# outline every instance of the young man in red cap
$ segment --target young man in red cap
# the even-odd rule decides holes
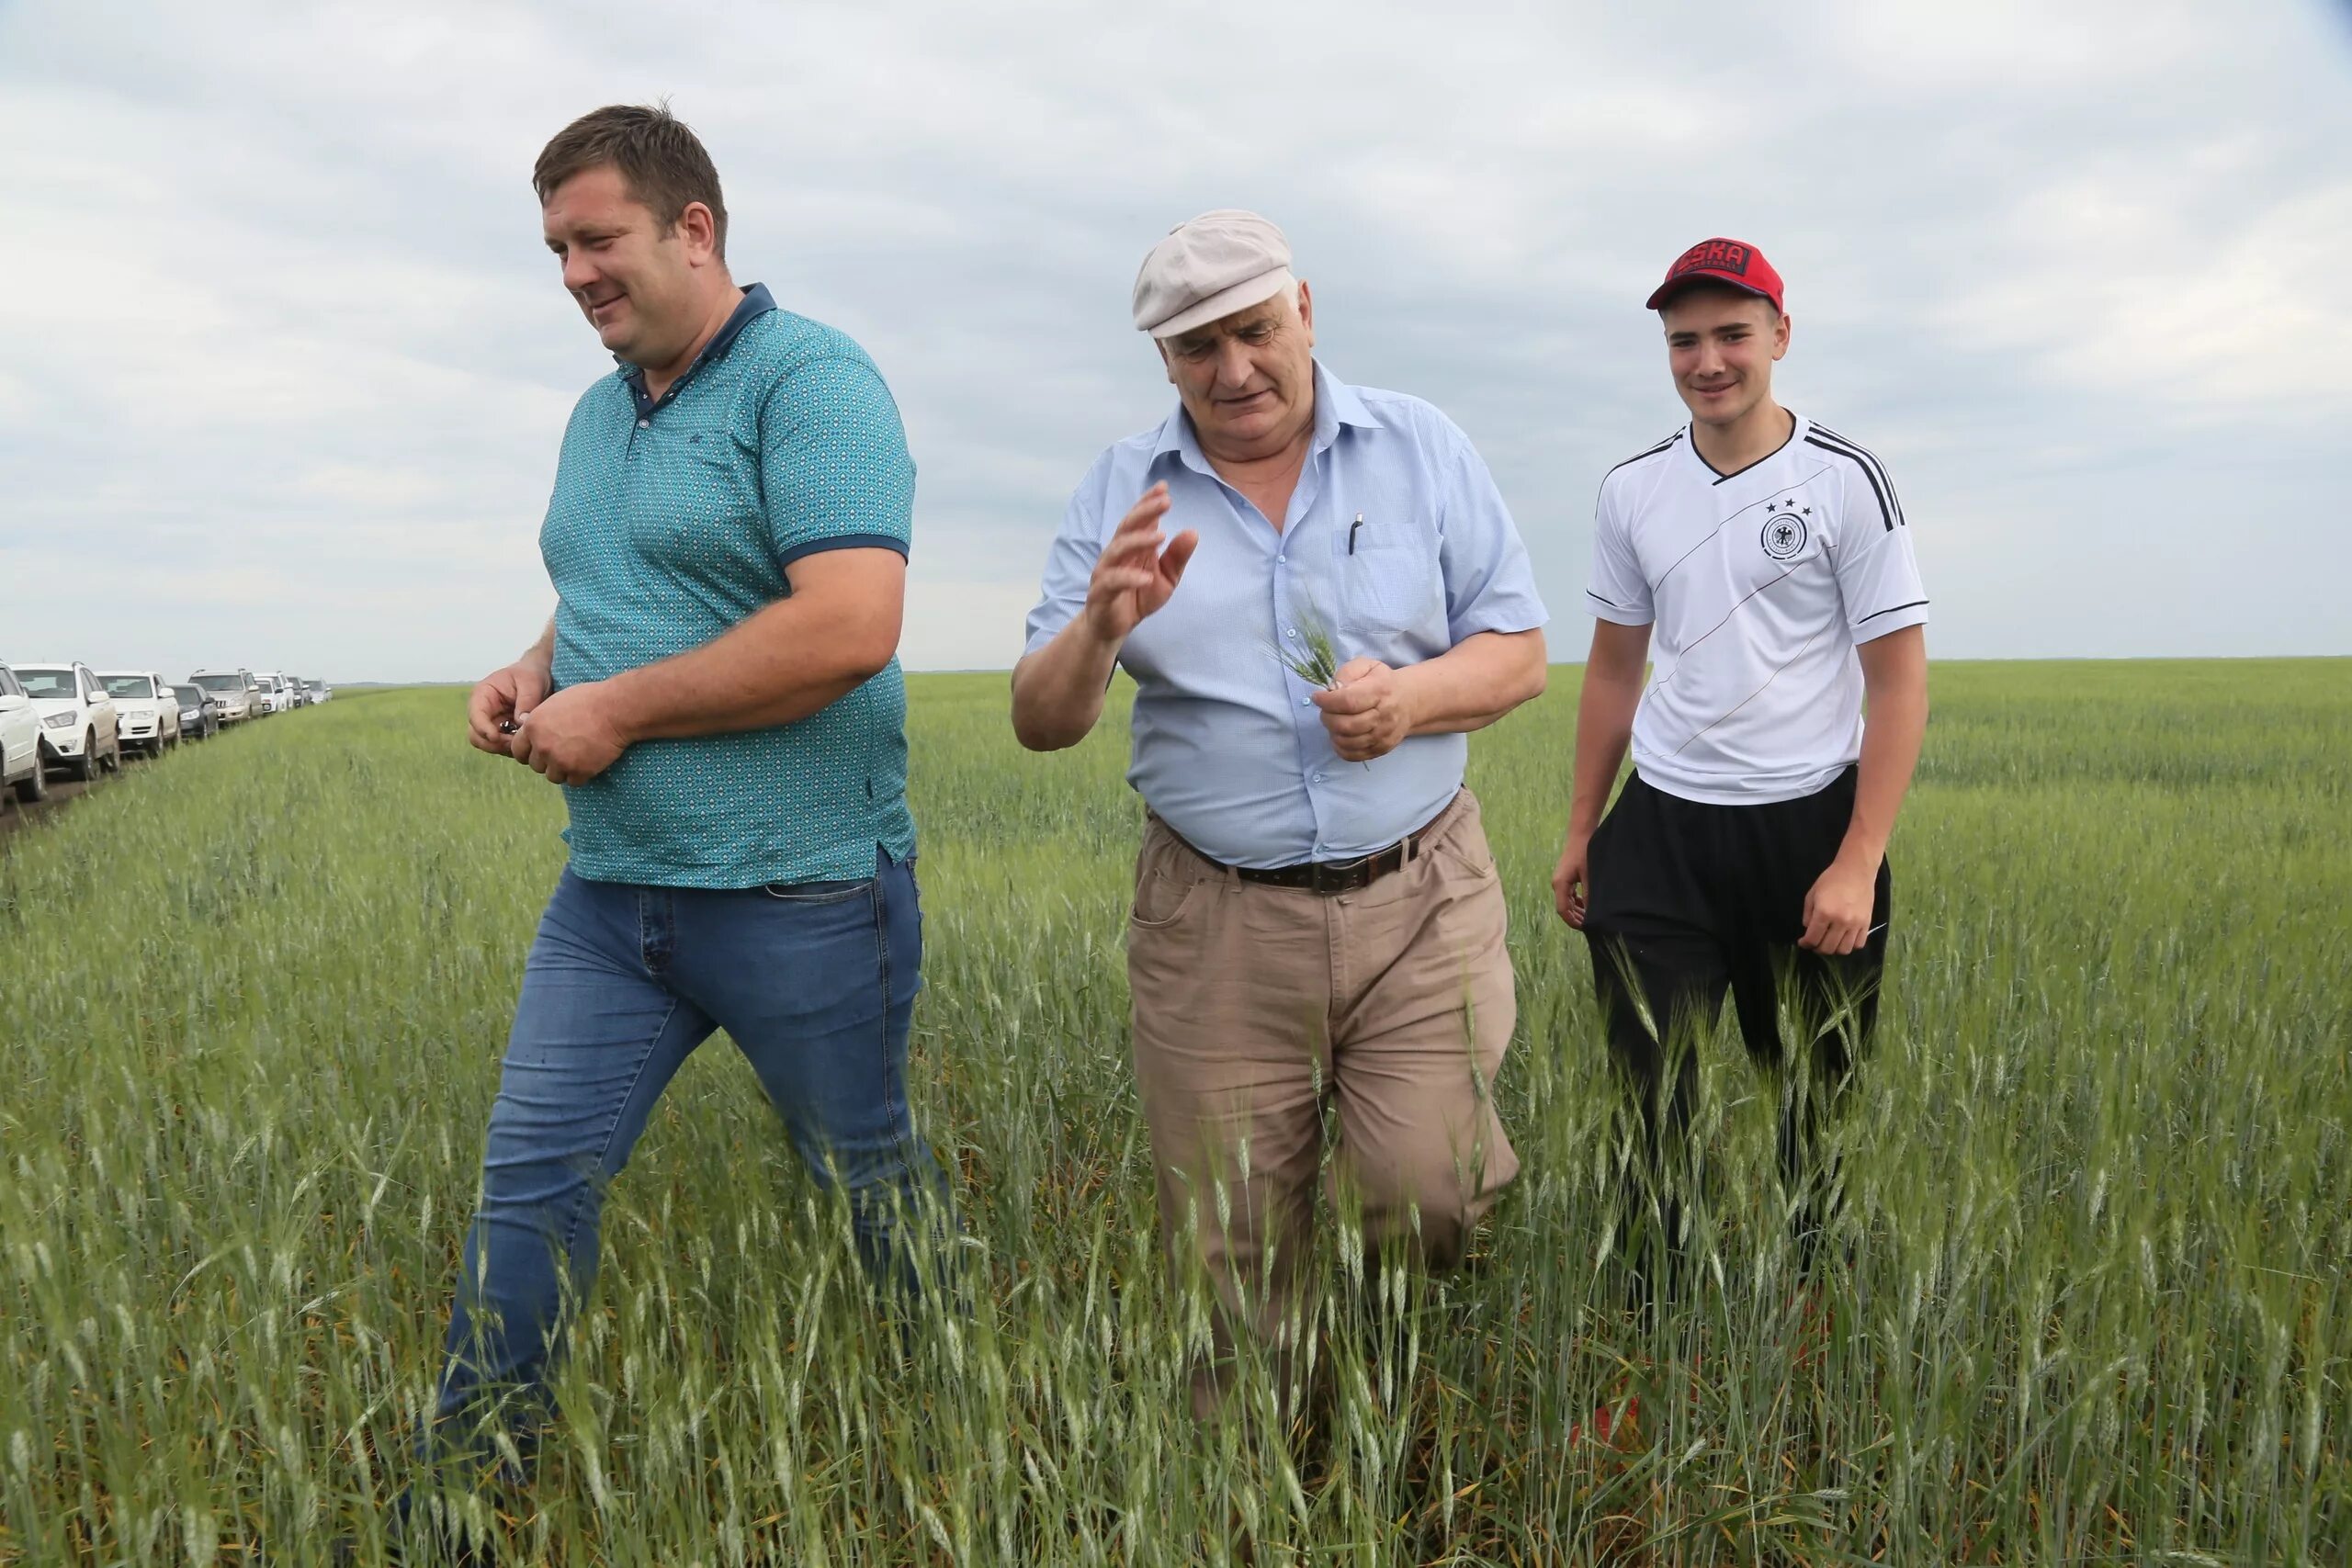
[[[1634,1222],[1654,1212],[1664,1233],[1649,1244],[1670,1261],[1681,1225],[1678,1179],[1698,1086],[1694,1041],[1711,1027],[1728,990],[1746,1046],[1760,1066],[1784,1069],[1780,1154],[1801,1260],[1809,1265],[1834,1207],[1835,1168],[1812,1148],[1873,1021],[1890,918],[1886,845],[1917,761],[1927,713],[1924,630],[1928,610],[1902,508],[1881,461],[1856,443],[1783,408],[1772,398],[1771,371],[1791,343],[1780,276],[1752,245],[1713,238],[1679,256],[1646,305],[1661,313],[1671,373],[1691,423],[1609,471],[1600,489],[1589,606],[1597,620],[1578,710],[1572,811],[1553,885],[1559,915],[1588,937],[1611,1051],[1640,1100],[1647,1168],[1631,1193],[1626,1235],[1645,1295],[1653,1275]],[[1604,818],[1602,813],[1630,740],[1635,772]]]

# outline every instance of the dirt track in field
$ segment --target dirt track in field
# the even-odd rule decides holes
[[[101,773],[95,781],[85,784],[53,775],[49,778],[47,798],[39,805],[28,806],[17,798],[13,790],[0,790],[0,850],[4,850],[17,830],[33,828],[52,819],[73,801],[94,791],[103,789],[123,775]],[[143,757],[126,751],[123,763],[125,771],[153,764]]]

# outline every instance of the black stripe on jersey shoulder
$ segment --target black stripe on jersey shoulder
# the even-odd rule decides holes
[[[1886,615],[1911,608],[1928,605],[1930,602],[1926,598],[1892,606],[1862,617],[1855,625],[1860,625]]]
[[[1894,521],[1899,525],[1906,525],[1906,520],[1891,478],[1882,459],[1872,451],[1853,439],[1828,428],[1815,424],[1811,429],[1830,443],[1845,448],[1873,468],[1894,504]]]
[[[1810,432],[1805,438],[1806,442],[1832,454],[1846,457],[1860,468],[1873,493],[1882,513],[1883,525],[1886,531],[1893,532],[1900,513],[1892,501],[1890,487],[1883,483],[1880,473],[1860,451],[1827,441]]]
[[[1812,444],[1847,456],[1864,468],[1880,497],[1883,513],[1887,515],[1887,528],[1907,524],[1890,476],[1876,455],[1850,439],[1815,423],[1807,437],[1822,437]]]
[[[1613,466],[1607,472],[1611,475],[1618,469],[1666,453],[1683,438],[1686,432],[1682,429],[1678,429],[1666,439],[1641,452]]]

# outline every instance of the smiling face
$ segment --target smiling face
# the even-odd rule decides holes
[[[631,364],[652,370],[674,362],[699,334],[708,313],[704,275],[714,266],[724,269],[715,248],[715,224],[707,206],[689,202],[674,225],[663,226],[650,209],[634,197],[618,167],[603,164],[576,174],[549,192],[543,207],[543,230],[549,250],[561,261],[563,282],[608,350]]]
[[[1295,303],[1286,289],[1271,299],[1159,343],[1170,380],[1177,389],[1204,451],[1213,457],[1243,461],[1279,453],[1313,424],[1314,411],[1312,302],[1306,284],[1300,282]]]
[[[1677,391],[1700,423],[1731,425],[1770,400],[1772,365],[1786,353],[1790,340],[1790,320],[1764,299],[1729,287],[1690,286],[1669,298],[1660,309]]]

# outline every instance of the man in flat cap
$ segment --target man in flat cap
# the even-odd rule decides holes
[[[1336,1114],[1333,1196],[1359,1205],[1368,1247],[1403,1247],[1434,1267],[1452,1264],[1518,1165],[1491,1099],[1516,1014],[1503,895],[1464,773],[1466,737],[1544,689],[1544,620],[1522,543],[1485,464],[1463,432],[1426,401],[1340,382],[1315,361],[1312,298],[1276,225],[1250,212],[1218,209],[1182,224],[1149,251],[1134,287],[1134,322],[1153,339],[1180,402],[1161,423],[1107,448],[1080,483],[1053,547],[1013,684],[1014,729],[1033,750],[1076,745],[1099,719],[1114,665],[1136,680],[1129,780],[1148,808],[1127,936],[1136,1068],[1156,1160],[1163,1235],[1181,1273],[1196,1259],[1217,1292],[1217,1356],[1195,1375],[1194,1408],[1211,1416],[1242,1337],[1270,1350],[1285,1406],[1296,1404],[1296,1327],[1288,1311],[1310,1243],[1326,1109]],[[1331,649],[1329,679],[1303,675],[1319,644]]]

